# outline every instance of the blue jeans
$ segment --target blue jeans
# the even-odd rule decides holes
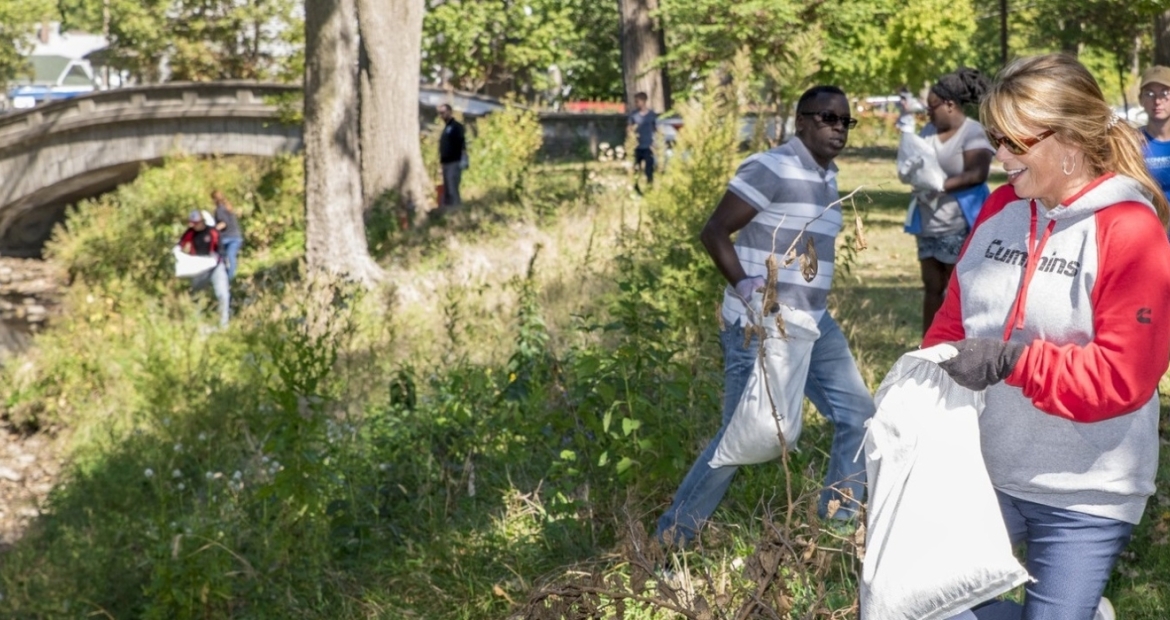
[[[220,252],[226,265],[228,280],[234,279],[238,266],[238,254],[242,247],[244,241],[242,237],[223,237],[220,241]]]
[[[457,206],[461,205],[460,187],[462,171],[463,170],[461,162],[458,161],[450,163],[445,163],[441,164],[442,176],[444,184],[443,197],[443,204],[439,206]]]
[[[635,150],[635,160],[634,164],[636,169],[641,165],[643,168],[647,181],[652,184],[655,170],[655,159],[652,148],[637,147]]]
[[[950,620],[1092,620],[1105,587],[1118,557],[1127,544],[1134,528],[1134,524],[1022,500],[996,491],[1012,545],[1026,543],[1025,565],[1028,572],[1036,581],[1025,585],[1025,604],[999,600],[955,616]]]
[[[228,279],[227,270],[222,260],[215,268],[192,279],[192,290],[197,291],[205,288],[210,284],[217,299],[220,322],[220,327],[227,327],[230,316],[230,289]]]
[[[875,412],[874,401],[858,370],[845,338],[835,320],[826,312],[817,324],[821,334],[813,346],[809,371],[804,392],[820,413],[833,423],[834,431],[824,489],[819,499],[819,512],[823,518],[830,499],[842,499],[842,506],[834,516],[838,519],[852,519],[865,492],[866,476],[864,459],[856,458],[866,433],[865,423]],[[734,466],[711,468],[709,463],[733,414],[754,366],[759,342],[755,337],[745,349],[743,327],[737,323],[720,333],[724,356],[725,376],[722,426],[694,464],[676,492],[672,504],[658,521],[657,536],[661,541],[669,530],[674,529],[671,542],[682,545],[690,541],[718,506],[738,468]],[[846,501],[841,491],[847,489],[851,494],[853,501]]]

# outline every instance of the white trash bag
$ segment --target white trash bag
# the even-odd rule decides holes
[[[910,131],[903,131],[900,140],[896,157],[896,164],[899,181],[912,186],[916,190],[935,193],[942,192],[947,176],[940,166],[934,149],[921,137]]]
[[[775,313],[763,318],[766,336],[763,340],[763,356],[758,358],[735,411],[710,462],[712,468],[734,465],[748,465],[770,461],[782,455],[783,449],[777,433],[777,421],[787,447],[794,448],[802,429],[802,407],[805,385],[813,346],[820,334],[816,321],[810,314],[781,306],[780,313],[785,325],[786,338],[781,335],[775,321]],[[755,317],[760,315],[762,293],[756,291],[750,304]]]
[[[201,275],[215,268],[219,262],[217,256],[201,256],[184,253],[180,247],[176,245],[171,249],[175,259],[175,276],[181,278],[193,278]]]
[[[1012,553],[1008,533],[982,457],[978,424],[985,396],[957,385],[938,364],[958,354],[952,345],[942,344],[903,355],[889,372],[876,394],[877,412],[869,424],[864,446],[868,480],[867,537],[860,592],[861,620],[933,620],[947,618],[1008,591],[1031,579]]]

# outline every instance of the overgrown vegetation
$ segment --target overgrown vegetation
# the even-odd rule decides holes
[[[84,204],[54,238],[50,253],[74,275],[64,316],[41,336],[26,365],[4,369],[3,392],[9,422],[58,430],[71,441],[71,465],[34,528],[0,563],[0,616],[8,618],[712,618],[717,617],[854,618],[859,551],[855,533],[821,531],[813,509],[831,432],[826,422],[810,411],[800,449],[784,465],[743,468],[695,552],[669,557],[646,534],[697,453],[716,429],[722,379],[715,310],[720,283],[694,235],[739,160],[734,82],[708,88],[699,102],[682,110],[686,129],[656,189],[635,197],[628,176],[599,163],[541,167],[513,201],[487,179],[516,179],[529,162],[473,180],[468,208],[416,231],[387,231],[382,259],[396,276],[395,289],[370,293],[302,279],[297,268],[299,168],[295,160],[270,162],[174,160],[107,198]],[[897,192],[889,155],[841,161],[843,192],[863,183],[870,250],[851,257],[831,300],[871,386],[918,337],[918,282],[911,240],[900,232],[906,194]],[[231,329],[203,334],[209,316],[169,274],[166,254],[188,209],[203,205],[213,184],[237,199],[248,240]],[[1126,618],[1163,618],[1169,610],[1170,497],[1161,492],[1108,591]],[[1160,488],[1170,478],[1170,455],[1164,455]]]

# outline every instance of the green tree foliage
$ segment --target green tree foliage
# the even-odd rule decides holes
[[[622,96],[619,20],[616,2],[589,0],[429,0],[423,28],[424,77],[444,80],[460,90],[498,95],[511,92],[529,99],[559,100],[564,97],[576,99],[621,100]]]
[[[817,15],[825,31],[825,58],[819,79],[859,93],[887,92],[905,83],[914,90],[961,65],[974,64],[971,42],[975,29],[975,13],[970,0],[830,0],[817,8]]]
[[[975,28],[975,13],[970,0],[761,0],[731,3],[714,0],[664,0],[660,11],[666,22],[668,61],[676,83],[692,83],[718,65],[731,61],[738,49],[749,50],[754,76],[768,76],[765,85],[771,99],[789,101],[814,81],[838,84],[852,94],[890,91],[901,84],[919,85],[972,60],[971,41]]]
[[[101,32],[108,26],[110,58],[115,67],[128,70],[143,81],[154,81],[160,78],[160,67],[165,60],[173,80],[274,79],[300,75],[295,71],[303,62],[303,27],[297,0],[60,0],[59,5],[65,27]]]
[[[35,25],[38,21],[54,17],[56,13],[52,0],[4,0],[0,5],[0,85],[9,80],[28,73],[30,69],[25,57],[31,50]]]
[[[507,0],[467,0],[447,1],[429,0],[423,28],[424,67],[447,71],[446,80],[457,89],[502,94],[509,91],[520,91],[530,97],[550,88],[549,67],[568,65],[568,42],[578,38],[572,18],[571,5],[555,0],[530,0],[526,3]]]

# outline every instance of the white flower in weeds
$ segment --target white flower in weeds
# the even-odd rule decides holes
[[[174,469],[171,474],[173,478],[177,479],[182,477],[182,473],[180,469]]]
[[[154,477],[154,471],[150,468],[146,468],[144,471],[144,476],[149,479]]]

